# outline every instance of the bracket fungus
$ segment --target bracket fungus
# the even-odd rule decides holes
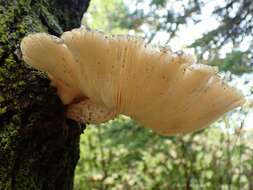
[[[52,85],[57,88],[57,92],[63,103],[68,106],[67,117],[79,122],[97,124],[114,118],[120,114],[127,115],[160,134],[169,135],[190,132],[207,126],[223,114],[228,111],[243,104],[245,100],[241,94],[236,90],[223,83],[217,74],[217,70],[213,67],[195,63],[191,56],[183,54],[177,54],[165,49],[158,50],[149,46],[145,45],[143,41],[134,37],[126,36],[107,36],[100,32],[85,30],[87,29],[74,29],[74,30],[66,32],[59,38],[45,33],[39,33],[31,34],[24,38],[21,43],[21,48],[24,61],[33,67],[47,73]]]

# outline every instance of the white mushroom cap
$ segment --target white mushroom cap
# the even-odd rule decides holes
[[[38,33],[34,34],[31,34],[24,38],[21,43],[21,49],[23,57],[26,63],[39,70],[47,72],[48,76],[52,83],[52,85],[57,87],[58,93],[62,100],[64,104],[69,104],[72,100],[80,95],[82,95],[80,90],[76,81],[80,79],[81,74],[78,66],[72,54],[64,43],[62,39],[56,37],[45,33]]]
[[[174,54],[170,51],[158,51],[144,44],[143,41],[133,37],[125,36],[120,36],[108,37],[99,32],[91,31],[87,31],[84,29],[76,29],[69,32],[65,32],[60,39],[47,34],[41,33],[30,35],[24,38],[21,44],[21,48],[24,60],[29,64],[38,69],[47,72],[51,81],[58,88],[58,94],[64,103],[69,105],[68,117],[80,122],[99,123],[113,118],[119,114],[124,114],[133,118],[148,127],[161,134],[170,135],[193,131],[207,126],[223,114],[228,111],[243,104],[245,100],[239,92],[223,83],[217,74],[217,69],[210,66],[195,63],[192,57],[188,55],[180,55]]]

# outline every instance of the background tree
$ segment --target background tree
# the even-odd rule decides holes
[[[23,37],[29,33],[36,32],[47,32],[58,36],[64,31],[80,26],[80,21],[83,14],[87,9],[89,4],[89,0],[7,0],[0,0],[0,189],[9,190],[51,190],[53,189],[68,190],[73,188],[73,178],[75,166],[79,157],[79,136],[82,129],[73,122],[66,120],[64,111],[64,107],[59,99],[56,95],[55,90],[50,87],[49,82],[44,74],[30,68],[22,62],[19,47],[20,42]]]
[[[122,32],[131,31],[144,37],[146,41],[151,42],[155,40],[158,36],[163,39],[163,45],[170,44],[171,39],[177,37],[182,28],[191,28],[203,21],[203,12],[212,10],[210,17],[216,18],[216,27],[210,27],[207,25],[202,25],[207,30],[198,37],[192,44],[183,44],[190,48],[194,48],[199,61],[210,64],[219,66],[221,70],[230,71],[236,74],[240,74],[252,71],[252,56],[253,12],[253,2],[250,0],[226,0],[222,1],[198,0],[140,0],[100,2],[99,0],[95,0],[90,10],[93,20],[91,24],[93,28],[102,29],[113,33],[121,31]],[[221,57],[221,52],[228,45],[230,49],[225,56]],[[249,45],[243,50],[240,49],[240,45],[245,42]],[[189,38],[192,38],[191,33],[189,33]],[[109,11],[105,13],[105,7]],[[99,9],[99,13],[95,12]],[[224,60],[225,57],[229,58]]]

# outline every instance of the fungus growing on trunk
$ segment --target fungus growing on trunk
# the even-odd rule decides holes
[[[223,114],[228,111],[243,104],[244,100],[243,96],[236,90],[223,83],[219,77],[215,68],[210,66],[194,63],[193,58],[187,55],[181,55],[175,54],[168,50],[158,50],[144,44],[144,42],[134,37],[124,36],[107,36],[99,32],[82,29],[76,29],[66,32],[59,38],[43,33],[38,33],[29,35],[22,40],[21,47],[24,61],[33,67],[46,72],[53,85],[57,88],[57,92],[63,103],[68,105],[67,116],[68,117],[79,122],[88,123],[100,123],[114,118],[119,114],[123,114],[129,116],[143,124],[144,126],[152,129],[160,134],[171,135],[193,131],[207,126]]]

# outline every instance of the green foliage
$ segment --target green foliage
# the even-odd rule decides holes
[[[202,1],[198,0],[178,0],[180,1],[172,0],[133,0],[127,1],[119,0],[107,1],[93,0],[89,9],[90,20],[89,24],[91,28],[99,29],[108,33],[126,33],[130,30],[135,32],[135,34],[142,35],[149,43],[158,36],[159,32],[167,34],[162,37],[164,41],[169,42],[173,37],[177,36],[177,32],[180,30],[181,26],[186,26],[189,22],[197,23],[202,21],[198,15],[201,15],[205,6],[210,2],[207,0]],[[249,8],[253,5],[251,0],[246,0],[241,2],[235,1],[228,2],[224,4],[219,4],[217,0],[217,5],[213,12],[213,16],[217,18],[218,26],[204,34],[189,46],[187,47],[196,49],[196,55],[202,62],[204,53],[212,53],[210,62],[209,64],[209,59],[207,64],[217,65],[212,62],[220,62],[225,61],[225,68],[221,67],[219,63],[219,68],[225,71],[229,70],[233,73],[240,74],[244,72],[250,72],[253,52],[251,46],[243,53],[239,56],[238,48],[243,40],[248,38],[252,41],[253,30],[252,13]],[[228,44],[232,44],[233,47],[228,51],[229,61],[225,58],[220,58],[220,50]],[[240,61],[232,61],[232,58],[235,58]],[[212,60],[214,56],[216,60]]]
[[[238,74],[239,75],[244,73],[251,72],[253,71],[253,68],[251,64],[248,64],[251,62],[249,58],[249,53],[247,52],[238,51],[234,51],[232,52],[227,54],[225,58],[221,58],[217,57],[214,58],[209,60],[209,64],[214,66],[218,66],[220,71],[230,71],[234,74]]]
[[[166,0],[152,0],[151,3],[152,4],[158,6],[160,6],[164,7],[166,3]]]
[[[168,6],[179,1],[173,0],[169,1],[165,0],[150,0],[146,1],[142,0],[132,0],[128,1],[118,0],[107,0],[103,1],[99,0],[95,0],[91,2],[90,7],[88,11],[90,17],[84,18],[83,23],[88,23],[89,26],[94,29],[102,30],[108,33],[125,33],[130,30],[135,31],[135,33],[140,34],[150,41],[156,36],[157,32],[164,31],[168,32],[170,38],[174,37],[176,32],[180,26],[187,22],[187,16],[189,16],[194,12],[199,10],[199,6],[194,3],[190,0],[188,3],[181,2],[185,8],[183,12],[179,12],[174,9],[173,6]],[[149,9],[145,10],[146,5],[149,5]],[[143,25],[146,29],[143,29]],[[147,30],[150,32],[145,32]]]
[[[124,5],[123,0],[106,0],[100,1],[102,0],[92,0],[90,4],[88,12],[88,17],[84,17],[82,21],[83,24],[88,24],[91,28],[95,29],[100,30],[107,33],[118,33],[116,34],[122,33],[126,33],[125,27],[121,27],[121,23],[125,20],[127,13],[127,8],[125,4]]]
[[[190,135],[171,137],[165,137],[157,135],[149,130],[142,128],[136,123],[128,118],[122,116],[117,119],[108,123],[97,126],[90,126],[81,139],[81,157],[76,170],[75,183],[75,190],[108,189],[116,190],[125,189],[137,190],[168,189],[217,189],[221,188],[230,189],[245,189],[249,187],[249,183],[253,178],[246,173],[253,169],[253,150],[251,144],[247,141],[253,136],[247,136],[248,134],[232,126],[234,122],[230,122],[225,118],[221,122],[230,127],[231,131],[222,130],[216,126]]]
[[[253,21],[253,13],[251,9],[253,5],[253,1],[246,0],[244,1],[228,1],[223,4],[217,4],[216,8],[213,10],[213,14],[219,22],[219,25],[215,29],[211,30],[203,35],[193,43],[189,46],[195,48],[198,55],[202,59],[203,54],[207,52],[212,53],[216,57],[215,60],[211,60],[212,64],[216,65],[216,63],[221,62],[217,65],[223,70],[229,70],[233,73],[237,74],[241,74],[245,72],[252,72],[252,57],[253,53],[252,49]],[[226,58],[222,59],[218,58],[219,51],[228,44],[232,44],[232,47]],[[241,52],[236,50],[240,45],[246,38],[250,39],[250,44],[251,44],[245,52]],[[206,0],[205,3],[209,2]],[[212,51],[214,49],[217,51]],[[222,67],[220,63],[222,63]]]
[[[239,43],[247,36],[252,36],[253,30],[253,13],[252,11],[253,1],[249,0],[242,1],[229,1],[224,4],[218,4],[214,11],[213,10],[213,15],[219,20],[220,24],[218,27],[212,30],[206,34],[201,38],[195,42],[194,42],[193,46],[199,46],[203,47],[203,50],[208,50],[204,47],[209,47],[213,45],[217,47],[221,47],[227,43],[231,42],[235,45]],[[206,4],[209,1],[205,1]]]

